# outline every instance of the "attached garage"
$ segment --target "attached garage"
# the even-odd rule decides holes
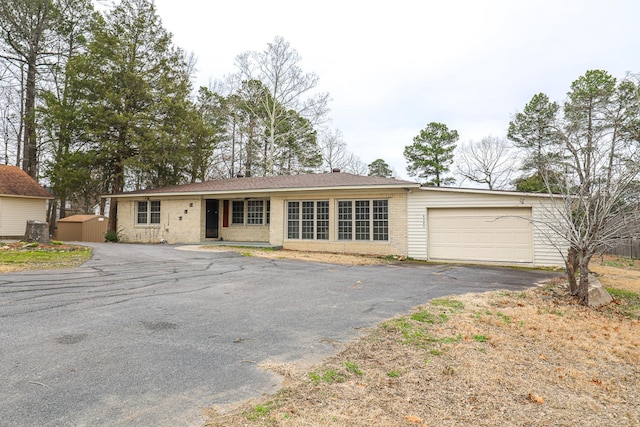
[[[472,262],[526,263],[533,263],[533,233],[531,219],[531,208],[434,208],[427,209],[428,237],[428,250],[429,258],[433,260],[458,260]]]
[[[553,207],[553,201],[546,195],[526,193],[472,189],[423,187],[408,194],[407,212],[408,230],[408,256],[417,259],[436,261],[532,266],[564,266],[562,252],[564,248],[557,238],[553,245],[548,238],[553,235],[543,221]]]

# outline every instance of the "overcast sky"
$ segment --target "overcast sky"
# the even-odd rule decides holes
[[[198,84],[205,85],[234,71],[235,56],[245,51],[262,49],[279,34],[302,56],[301,68],[318,75],[320,89],[331,94],[330,113],[333,127],[341,130],[350,150],[367,163],[379,158],[386,160],[402,178],[407,178],[403,149],[430,122],[441,122],[460,133],[460,141],[478,140],[489,135],[504,137],[510,119],[538,92],[545,92],[552,100],[563,101],[571,83],[589,69],[604,69],[620,79],[628,72],[640,73],[640,0],[534,0],[503,1],[457,0],[432,1],[400,0],[391,1],[327,0],[315,2],[284,0],[156,0],[157,10],[176,45],[198,57]]]

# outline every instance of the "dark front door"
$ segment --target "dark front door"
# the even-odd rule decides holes
[[[219,208],[219,201],[215,199],[206,199],[206,229],[205,238],[218,238],[218,228],[219,216],[218,212]]]

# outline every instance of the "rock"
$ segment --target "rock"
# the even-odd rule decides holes
[[[27,220],[26,232],[23,240],[27,242],[37,242],[42,244],[46,244],[50,243],[49,228],[48,223],[44,221],[34,220]]]
[[[608,304],[613,301],[612,297],[602,285],[597,277],[593,275],[589,275],[589,287],[588,294],[589,292],[588,302],[590,307],[595,308]]]

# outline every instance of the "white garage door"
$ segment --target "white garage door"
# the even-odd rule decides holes
[[[428,243],[429,259],[433,259],[490,262],[527,263],[533,262],[533,238],[530,208],[430,208],[428,212]]]

